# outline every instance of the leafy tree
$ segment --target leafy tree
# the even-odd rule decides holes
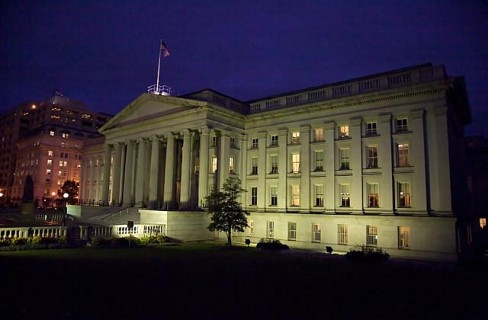
[[[232,246],[232,241],[231,237],[232,231],[243,232],[248,225],[246,216],[250,213],[243,209],[238,200],[239,195],[247,190],[242,189],[240,179],[233,177],[229,177],[223,185],[223,191],[213,190],[211,194],[206,197],[206,201],[209,215],[211,213],[211,222],[207,228],[211,231],[218,231],[226,233],[228,246]]]
[[[79,183],[75,181],[71,180],[66,180],[60,190],[58,190],[58,196],[62,198],[63,198],[64,193],[68,193],[68,199],[72,200],[73,199],[78,196],[79,190]]]

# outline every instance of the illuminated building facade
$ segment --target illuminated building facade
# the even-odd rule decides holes
[[[324,249],[327,244],[337,251],[345,251],[357,244],[382,247],[392,255],[403,256],[449,258],[459,250],[456,233],[456,215],[462,214],[462,200],[466,198],[466,185],[463,173],[463,126],[470,122],[470,114],[463,77],[448,77],[443,66],[424,65],[417,66],[254,100],[242,102],[209,89],[178,97],[143,94],[99,130],[105,137],[104,143],[84,148],[82,196],[107,204],[141,207],[146,211],[194,211],[203,208],[205,198],[213,188],[220,188],[229,175],[239,177],[247,192],[241,199],[244,208],[250,212],[249,227],[245,233],[234,235],[239,239],[250,238],[255,242],[262,238],[275,238],[294,247]]]

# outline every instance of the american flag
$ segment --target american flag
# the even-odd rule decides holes
[[[162,53],[162,56],[165,57],[169,56],[170,54],[167,47],[165,43],[161,40],[160,44],[160,48]]]

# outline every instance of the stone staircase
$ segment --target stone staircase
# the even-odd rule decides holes
[[[92,217],[91,221],[95,222],[96,221],[102,224],[109,225],[126,225],[128,221],[133,221],[135,225],[140,223],[140,217],[139,208],[128,207],[126,208],[116,208],[119,210],[97,217]]]

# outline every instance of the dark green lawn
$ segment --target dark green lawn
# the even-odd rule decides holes
[[[257,252],[254,248],[224,249],[222,244],[186,244],[173,247],[116,249],[87,248],[83,249],[59,249],[0,253],[0,319],[65,319],[64,315],[70,313],[72,319],[313,319],[481,319],[488,315],[488,273],[435,264],[389,261],[382,265],[361,265],[348,262],[342,258],[316,254]]]

